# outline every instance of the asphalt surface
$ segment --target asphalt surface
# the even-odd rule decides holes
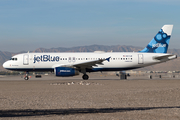
[[[180,79],[176,78],[158,78],[150,79],[146,76],[136,77],[131,77],[126,80],[119,80],[119,78],[114,76],[101,76],[91,74],[89,81],[83,81],[80,76],[75,77],[61,78],[52,76],[42,76],[42,78],[34,78],[34,75],[30,80],[26,81],[20,76],[0,76],[0,119],[11,119],[24,119],[22,120],[35,119],[42,120],[46,119],[83,120],[171,120],[180,120]]]

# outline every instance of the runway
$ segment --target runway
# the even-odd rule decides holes
[[[180,120],[180,79],[149,79],[145,78],[137,79],[121,80],[117,77],[108,76],[102,77],[90,75],[91,79],[87,81],[82,81],[80,76],[74,77],[63,78],[59,78],[52,76],[44,76],[41,78],[36,78],[32,77],[30,80],[26,81],[20,76],[0,76],[0,119],[63,119],[67,120],[82,119],[112,120],[113,119],[138,120],[143,119],[150,120],[163,119],[167,119]]]

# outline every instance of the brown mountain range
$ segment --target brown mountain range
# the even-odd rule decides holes
[[[100,51],[111,52],[109,51],[118,52],[136,52],[141,50],[144,48],[139,47],[129,46],[125,46],[115,45],[111,46],[97,45],[92,45],[88,46],[83,46],[67,48],[60,47],[58,48],[52,48],[48,49],[44,48],[39,48],[33,51],[29,51],[32,52],[89,52]],[[179,58],[177,59],[163,63],[147,67],[139,69],[138,70],[158,71],[169,71],[180,70],[180,60]],[[10,59],[12,55],[18,54],[18,53],[6,52],[4,52],[0,51],[0,71],[4,70],[2,66],[2,65],[6,60]],[[170,49],[169,48],[168,53],[175,54],[179,57],[180,55],[180,49]],[[22,52],[18,52],[20,53],[24,53]]]

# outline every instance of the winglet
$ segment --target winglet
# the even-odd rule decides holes
[[[104,60],[107,60],[109,62],[110,62],[110,58],[112,57],[109,57]]]

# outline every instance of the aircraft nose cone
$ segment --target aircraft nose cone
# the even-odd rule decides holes
[[[3,68],[7,68],[8,66],[6,61],[4,64],[3,62]]]

